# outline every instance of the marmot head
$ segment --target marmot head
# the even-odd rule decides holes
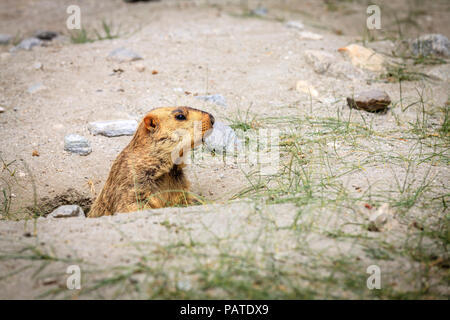
[[[181,107],[164,107],[153,109],[144,117],[143,123],[150,134],[154,137],[153,141],[162,141],[169,148],[186,150],[193,148],[200,144],[211,132],[215,121],[213,116],[206,112],[192,108],[183,106]]]

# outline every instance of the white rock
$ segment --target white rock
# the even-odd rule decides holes
[[[305,40],[322,40],[323,38],[323,36],[312,32],[306,31],[301,31],[299,34],[300,39]]]
[[[5,111],[5,109],[4,108],[0,106],[0,113],[6,112]]]
[[[394,219],[393,213],[389,206],[389,204],[385,203],[378,208],[376,212],[372,213],[369,218],[369,228],[368,226],[369,231],[386,231],[391,229],[397,225],[397,223]]]
[[[197,99],[213,103],[217,105],[225,107],[227,106],[226,101],[224,96],[220,94],[214,94],[214,95],[196,96]]]
[[[85,215],[83,210],[80,206],[76,205],[63,205],[54,210],[53,212],[48,215],[48,217],[53,218],[61,218],[80,217],[85,218]]]
[[[85,156],[91,153],[92,151],[89,141],[84,137],[76,134],[70,134],[65,136],[64,141],[64,150],[84,156]]]
[[[27,91],[28,93],[33,94],[46,89],[46,87],[41,83],[37,83],[33,85],[28,88]]]
[[[181,281],[181,280],[177,282],[177,288],[180,290],[186,291],[191,290],[192,286],[190,281],[189,280]]]
[[[295,21],[291,20],[293,21],[289,21],[285,23],[285,25],[286,27],[295,29],[299,30],[303,30],[304,28],[304,26],[302,22],[300,21]]]
[[[222,153],[232,154],[238,151],[242,151],[242,143],[236,135],[233,129],[227,125],[223,124],[222,122],[216,121],[214,125],[212,133],[205,139],[205,145],[208,150],[213,151],[218,154],[224,154]]]
[[[92,122],[88,124],[88,129],[92,135],[103,135],[109,137],[113,137],[127,135],[133,135],[137,128],[138,124],[136,120],[113,120],[109,121],[102,121]]]
[[[140,72],[144,72],[146,70],[146,66],[141,63],[137,63],[135,67],[136,71]]]

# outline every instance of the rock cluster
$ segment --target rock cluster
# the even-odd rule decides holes
[[[450,56],[450,43],[447,37],[441,34],[426,34],[412,41],[411,46],[412,53],[417,56],[421,55],[422,56],[435,55],[446,56]]]

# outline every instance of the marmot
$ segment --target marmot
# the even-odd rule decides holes
[[[214,123],[214,117],[209,113],[189,107],[164,107],[151,110],[140,123],[131,141],[118,156],[112,166],[105,185],[93,204],[87,217],[97,217],[141,210],[145,208],[158,208],[177,205],[185,205],[193,203],[194,199],[189,193],[189,183],[183,172],[185,165],[182,161],[184,155],[183,150],[189,150],[199,145],[210,132]]]

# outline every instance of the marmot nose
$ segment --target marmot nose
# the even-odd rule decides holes
[[[210,118],[211,125],[214,125],[215,121],[215,120],[214,116],[210,114],[209,116]]]

